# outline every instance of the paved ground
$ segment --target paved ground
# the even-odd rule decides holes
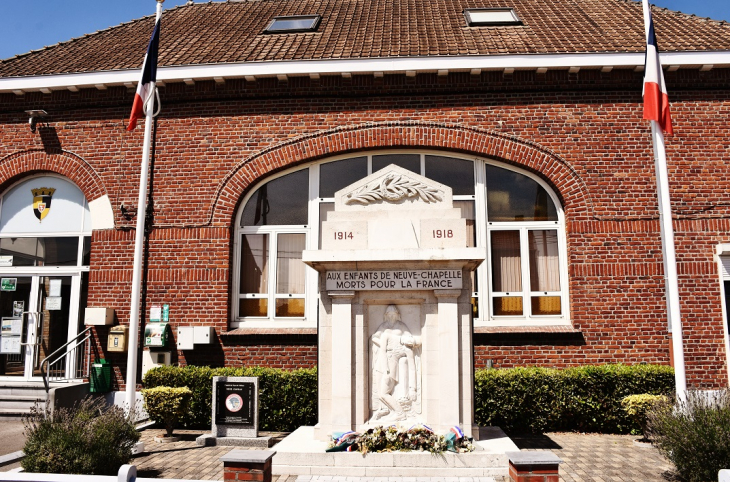
[[[671,465],[651,446],[638,446],[634,445],[635,436],[559,433],[551,433],[538,436],[512,436],[515,442],[522,450],[551,450],[565,462],[560,466],[561,481],[568,482],[661,482],[676,481]],[[137,466],[139,477],[209,480],[223,480],[222,463],[219,458],[230,451],[233,447],[197,447],[195,439],[202,431],[175,431],[183,436],[182,442],[163,444],[154,442],[153,437],[164,430],[149,429],[142,432],[142,439],[145,443],[146,452],[134,458],[132,462]],[[273,478],[273,482],[310,482],[339,481],[358,482],[367,480],[371,482],[489,482],[491,478],[430,478],[426,477],[394,478],[370,478],[280,475]],[[14,451],[5,448],[11,443],[22,443],[22,436],[9,435],[13,428],[2,422],[0,428],[1,452],[6,453]],[[0,471],[8,470],[12,467],[2,467]]]
[[[634,444],[635,436],[558,433],[552,433],[539,436],[512,437],[516,444],[523,450],[551,450],[565,462],[560,467],[561,482],[625,482],[629,481],[652,482],[664,482],[676,480],[673,475],[671,464],[663,458],[656,449],[650,446],[639,447]],[[140,477],[154,477],[211,480],[222,480],[222,463],[217,459],[232,449],[231,447],[196,447],[194,440],[201,432],[181,431],[185,440],[171,444],[160,444],[153,441],[154,436],[162,430],[144,430],[142,439],[145,443],[147,453],[133,459]],[[361,481],[374,479],[347,477],[275,475],[273,482]],[[424,480],[452,482],[486,482],[489,478],[420,478],[378,478],[379,481],[420,482]]]
[[[22,450],[25,440],[23,436],[23,425],[22,421],[16,420],[8,420],[0,419],[0,456],[8,454],[17,451]]]

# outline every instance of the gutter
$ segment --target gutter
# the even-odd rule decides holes
[[[419,73],[436,73],[447,76],[449,72],[469,72],[477,76],[483,71],[502,71],[508,75],[517,70],[536,70],[539,74],[552,70],[569,70],[572,74],[584,69],[598,69],[609,73],[613,68],[643,70],[645,53],[587,53],[479,56],[439,56],[383,58],[252,62],[229,64],[211,64],[159,67],[157,71],[157,84],[181,82],[193,85],[196,81],[213,80],[221,84],[227,79],[243,78],[253,82],[258,78],[275,77],[285,81],[288,77],[307,76],[316,79],[323,75],[336,75],[346,77],[354,75],[373,75],[378,78],[386,74],[403,74],[412,77]],[[12,92],[19,96],[27,92],[42,92],[48,94],[55,90],[68,90],[74,92],[82,88],[94,88],[102,90],[112,86],[123,86],[134,88],[139,79],[139,69],[128,70],[0,78],[0,93]],[[670,71],[689,68],[707,71],[717,67],[730,67],[730,51],[708,51],[704,52],[668,52],[660,54],[661,63]]]

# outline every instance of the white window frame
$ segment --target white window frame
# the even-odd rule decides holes
[[[567,243],[564,212],[557,196],[547,183],[534,174],[511,165],[485,158],[464,155],[448,151],[421,149],[390,149],[386,150],[357,152],[334,156],[322,160],[304,164],[264,178],[253,186],[244,197],[234,219],[235,224],[233,250],[231,328],[247,327],[254,328],[317,328],[319,286],[318,272],[310,267],[306,267],[305,295],[299,297],[305,298],[305,316],[301,318],[275,318],[276,243],[274,239],[278,233],[306,233],[306,249],[319,249],[320,203],[334,203],[334,197],[319,198],[319,166],[326,163],[359,157],[367,157],[367,174],[372,173],[372,156],[393,154],[420,154],[420,174],[424,176],[426,155],[442,156],[473,162],[475,186],[474,195],[453,195],[453,201],[474,201],[476,247],[487,247],[487,260],[477,268],[476,277],[479,289],[471,293],[479,305],[479,316],[473,320],[475,327],[486,326],[535,326],[570,325]],[[545,189],[554,205],[558,216],[558,221],[489,222],[487,218],[486,199],[486,165],[509,170],[532,179]],[[309,169],[308,225],[304,226],[240,226],[241,216],[246,205],[258,188],[268,182],[302,169]],[[523,293],[523,316],[494,316],[489,265],[491,257],[489,238],[491,230],[521,230]],[[561,296],[561,315],[529,315],[531,294],[544,295],[544,292],[530,292],[527,232],[532,229],[545,230],[550,229],[557,230],[558,238],[560,292],[548,292],[548,296]],[[242,234],[269,234],[269,302],[269,317],[239,317],[239,288],[241,263],[240,254]],[[252,298],[264,296],[246,296]]]
[[[722,319],[723,324],[724,342],[726,353],[726,362],[730,361],[730,330],[728,326],[728,314],[725,301],[726,297],[725,286],[725,282],[730,280],[730,244],[719,244],[716,248],[715,258],[718,268],[718,274],[720,291]],[[726,363],[726,370],[730,378],[730,363]],[[671,333],[671,326],[668,331]]]

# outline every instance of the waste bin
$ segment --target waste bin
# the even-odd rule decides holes
[[[111,366],[105,359],[101,359],[92,364],[90,376],[90,393],[105,393],[111,391]]]

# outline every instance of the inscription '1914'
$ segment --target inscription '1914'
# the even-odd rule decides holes
[[[462,272],[458,270],[390,270],[388,271],[331,271],[326,273],[326,290],[330,291],[345,290],[412,290],[435,289],[462,289]]]

